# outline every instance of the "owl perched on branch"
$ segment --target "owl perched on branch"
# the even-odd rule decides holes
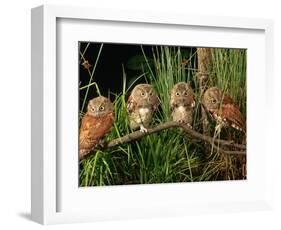
[[[171,115],[173,121],[176,121],[187,125],[191,128],[192,128],[193,118],[193,116],[195,105],[194,93],[192,88],[190,82],[186,83],[187,82],[182,82],[175,84],[174,87],[173,86],[171,93],[170,105],[172,113]]]
[[[115,120],[113,110],[113,105],[110,100],[102,96],[93,99],[89,101],[86,113],[82,119],[80,129],[79,142],[80,146],[79,157],[81,159],[85,156],[91,151],[95,149],[96,146],[100,144],[105,135],[110,131],[113,125]]]
[[[156,92],[152,85],[148,84],[139,84],[135,86],[130,95],[127,102],[127,111],[129,118],[130,128],[134,130],[140,128],[141,133],[142,132],[147,132],[147,129],[152,119],[153,115],[157,109],[159,105],[159,100]]]
[[[211,87],[205,91],[202,101],[204,107],[214,120],[216,120],[217,124],[220,127],[231,127],[244,133],[246,133],[246,121],[239,109],[234,103],[231,97],[227,95],[226,95],[219,89],[215,87]]]

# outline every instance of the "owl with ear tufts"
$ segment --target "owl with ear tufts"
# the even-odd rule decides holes
[[[153,116],[159,105],[159,100],[156,92],[152,85],[148,84],[139,84],[134,87],[127,101],[127,111],[129,118],[130,128],[133,130],[140,128],[141,133],[142,132],[147,132],[147,128],[148,128]]]
[[[180,82],[176,84],[175,84],[171,92],[170,104],[172,120],[178,122],[185,124],[192,128],[193,119],[193,115],[195,106],[194,92],[191,86],[190,82]]]
[[[246,121],[244,117],[241,113],[237,105],[234,104],[233,100],[230,96],[226,95],[219,89],[215,87],[210,87],[212,88],[207,89],[204,94],[203,97],[202,102],[205,109],[217,123],[218,128],[219,127],[231,127],[244,133],[246,133]]]
[[[79,143],[80,147],[79,154],[80,159],[84,158],[88,153],[96,148],[102,141],[106,134],[110,132],[115,120],[113,110],[113,105],[110,100],[102,96],[99,96],[89,101],[86,113],[82,119],[80,128]]]

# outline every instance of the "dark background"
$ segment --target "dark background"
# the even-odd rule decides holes
[[[113,94],[117,94],[122,91],[123,77],[123,67],[126,74],[127,86],[138,76],[144,72],[141,65],[146,66],[141,47],[142,47],[148,59],[152,61],[153,57],[152,53],[152,49],[156,47],[155,45],[122,44],[103,43],[104,44],[100,54],[92,81],[96,82],[102,95],[106,97],[110,96],[111,101],[115,100]],[[91,42],[84,54],[84,58],[91,64],[90,72],[92,72],[95,63],[102,43],[101,43]],[[89,84],[90,76],[88,71],[82,64],[83,60],[79,52],[79,86],[82,87]],[[87,100],[92,98],[98,96],[95,87],[91,86],[88,93]],[[86,89],[79,91],[80,112],[81,111],[81,107],[86,91]],[[79,45],[80,52],[83,53],[86,47],[89,42],[80,42]],[[132,60],[135,56],[140,63],[140,66],[132,67]],[[184,51],[188,57],[193,52],[194,52],[192,48],[188,47]],[[142,83],[146,80],[142,79],[136,82],[136,84]],[[133,65],[137,64],[133,60]]]

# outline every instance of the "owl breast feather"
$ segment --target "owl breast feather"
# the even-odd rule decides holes
[[[173,121],[175,121],[183,123],[190,125],[192,125],[193,119],[193,110],[188,110],[183,106],[179,106],[174,109],[172,113],[172,117]]]
[[[151,118],[151,110],[148,108],[140,108],[138,114],[137,123],[142,124],[144,124],[145,126],[145,124],[150,122]]]
[[[152,118],[152,111],[148,108],[139,108],[139,109],[132,113],[131,112],[130,119],[130,125],[132,129],[136,129],[140,127],[141,124],[147,128]]]

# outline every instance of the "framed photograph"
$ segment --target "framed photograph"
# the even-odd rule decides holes
[[[213,212],[229,212],[263,210],[272,208],[272,174],[270,164],[273,158],[270,148],[269,125],[259,125],[270,119],[268,111],[273,111],[273,76],[272,72],[273,46],[273,24],[270,20],[188,15],[165,14],[157,12],[133,12],[57,6],[42,6],[32,9],[32,207],[32,220],[45,224],[183,215]]]

